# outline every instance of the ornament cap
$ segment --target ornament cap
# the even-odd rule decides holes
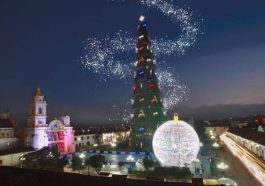
[[[174,113],[173,118],[174,121],[178,121],[179,120],[179,116],[178,113]]]

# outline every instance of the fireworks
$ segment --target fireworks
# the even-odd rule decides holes
[[[117,105],[112,105],[112,108],[109,110],[108,115],[108,120],[113,122],[117,122],[121,121],[125,123],[129,123],[131,119],[132,115],[131,117],[131,102],[128,102],[124,105],[119,106]]]
[[[194,45],[200,32],[199,27],[199,23],[193,19],[193,13],[163,0],[139,0],[138,2],[143,6],[152,9],[154,9],[165,16],[182,31],[180,33],[176,38],[172,40],[165,38],[155,38],[152,42],[152,49],[158,69],[156,74],[159,80],[162,96],[163,103],[166,110],[171,109],[179,102],[186,98],[188,88],[177,79],[173,70],[160,60],[161,58],[169,55],[183,55],[190,46]],[[107,81],[111,79],[116,79],[131,80],[133,75],[131,69],[133,69],[135,58],[135,34],[133,34],[123,30],[119,30],[118,32],[92,38],[88,38],[84,43],[85,47],[85,53],[81,60],[84,67],[99,76],[99,80]],[[140,16],[141,20],[143,20],[144,16]]]
[[[187,92],[188,88],[177,79],[176,78],[173,74],[175,74],[175,73],[170,71],[170,69],[169,69],[161,71],[159,70],[157,74],[157,78],[158,78],[161,90],[162,99],[163,105],[166,111],[171,109],[178,103],[186,99],[187,97]]]
[[[126,53],[131,53],[134,49],[134,42],[132,38],[128,37],[128,33],[121,30],[111,36],[108,35],[104,37],[89,38],[84,42],[85,46],[85,55],[81,59],[82,64],[86,69],[90,70],[101,77],[103,81],[104,80],[114,78],[122,79],[127,78],[130,74],[130,70],[131,66],[130,62],[122,63],[128,59],[120,58],[119,60],[119,56],[126,56]]]
[[[142,4],[150,8],[154,8],[166,16],[174,23],[178,23],[181,29],[181,33],[179,37],[178,35],[175,40],[163,39],[155,39],[153,42],[154,47],[153,48],[154,54],[157,56],[174,54],[176,53],[180,54],[184,54],[187,48],[195,44],[197,37],[200,32],[199,27],[199,22],[193,20],[192,14],[193,13],[186,10],[163,0],[140,0],[141,4]]]

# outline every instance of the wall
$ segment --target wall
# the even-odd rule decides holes
[[[23,155],[28,153],[32,151],[26,151],[28,152],[12,153],[14,154],[2,155],[0,157],[0,165],[9,166],[16,166],[20,164],[21,162],[20,163],[19,158]]]
[[[0,138],[10,138],[14,137],[14,128],[0,128]]]
[[[0,141],[0,150],[5,150],[13,148],[19,145],[20,140],[17,138],[1,138]]]
[[[264,161],[265,159],[265,146],[262,145],[255,142],[241,137],[236,135],[229,132],[226,132],[227,136],[229,137],[244,147],[250,151],[254,154],[263,159]]]
[[[84,149],[95,144],[97,142],[95,141],[96,135],[94,134],[87,134],[85,135],[76,135],[75,138],[75,142],[74,140],[76,148],[76,149],[81,150],[79,149]]]

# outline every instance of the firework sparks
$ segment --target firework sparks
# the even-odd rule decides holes
[[[195,44],[197,37],[200,32],[199,27],[199,22],[193,20],[192,12],[190,12],[173,4],[167,2],[163,0],[140,0],[141,4],[142,4],[150,8],[154,8],[156,9],[166,16],[174,23],[178,23],[181,29],[181,33],[175,40],[161,39],[156,39],[153,41],[154,45],[153,51],[156,56],[175,54],[176,53],[180,54],[184,54],[187,48]]]
[[[160,85],[162,93],[162,98],[164,106],[166,110],[171,109],[178,103],[187,97],[187,87],[178,80],[173,72],[160,59],[165,56],[172,55],[183,55],[188,48],[194,45],[199,34],[200,34],[199,23],[193,19],[193,13],[163,0],[139,0],[138,2],[143,6],[156,10],[168,18],[171,22],[179,27],[181,31],[179,35],[173,40],[165,38],[157,38],[153,40],[152,50],[156,59],[158,68],[157,75]],[[105,37],[100,36],[92,38],[89,38],[84,42],[85,46],[85,53],[81,60],[84,67],[100,77],[99,80],[106,81],[110,79],[123,79],[128,80],[128,78],[132,79],[132,71],[134,63],[135,57],[133,53],[135,51],[134,34],[121,30],[113,34],[105,34]],[[162,66],[167,70],[158,69]],[[128,113],[128,109],[126,108],[124,113]],[[125,118],[130,118],[126,116]]]
[[[131,104],[132,103],[128,102],[126,104],[121,106],[113,105],[112,106],[111,110],[109,110],[108,119],[109,121],[118,122],[116,121],[121,121],[125,123],[129,123],[131,119]]]
[[[166,111],[171,109],[180,102],[186,99],[187,99],[187,95],[188,89],[185,84],[182,83],[173,75],[176,74],[169,69],[167,69],[162,71],[160,69],[157,73],[157,77],[159,81],[161,91],[163,106]]]

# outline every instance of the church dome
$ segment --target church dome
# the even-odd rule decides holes
[[[0,119],[0,128],[14,128],[14,125],[12,121],[8,119]]]

